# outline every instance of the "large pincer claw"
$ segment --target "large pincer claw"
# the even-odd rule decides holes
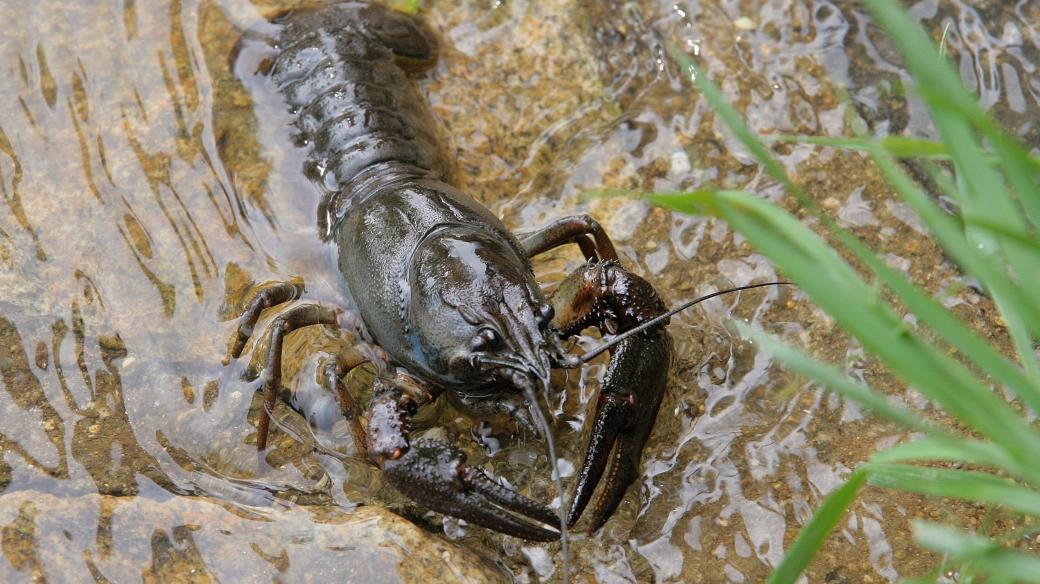
[[[422,440],[415,443],[399,458],[387,460],[383,463],[384,476],[397,490],[426,507],[509,535],[535,541],[554,541],[559,539],[559,533],[536,524],[555,525],[560,520],[551,509],[525,497],[491,479],[481,469],[465,465],[466,455],[461,451],[440,441]]]
[[[614,351],[600,394],[587,451],[578,479],[567,523],[572,527],[579,520],[609,462],[609,471],[596,505],[588,533],[594,532],[604,524],[620,503],[626,490],[638,476],[641,453],[650,434],[665,391],[672,352],[672,342],[667,330],[661,329],[638,334],[620,342]]]

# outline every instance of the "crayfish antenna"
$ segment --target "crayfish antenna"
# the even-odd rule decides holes
[[[699,303],[715,297],[730,293],[768,286],[791,285],[792,282],[776,281],[736,287],[715,292],[700,297],[682,304],[652,319],[613,337],[610,341],[606,342],[587,352],[579,358],[581,363],[585,363],[626,339],[666,321],[672,316],[689,308]]]
[[[564,584],[569,584],[569,555],[567,522],[564,505],[564,492],[561,479],[553,436],[547,421],[539,405],[533,386],[529,379],[525,378],[525,382],[522,385],[525,397],[528,402],[528,406],[537,425],[545,438],[550,459],[555,490],[560,500],[560,507],[558,511],[562,560],[562,580]],[[548,379],[543,379],[542,383],[548,386]]]

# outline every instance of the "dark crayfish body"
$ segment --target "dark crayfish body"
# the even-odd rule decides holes
[[[493,213],[451,185],[452,167],[425,102],[406,73],[432,65],[436,51],[431,35],[416,19],[368,4],[344,3],[290,13],[274,21],[278,35],[267,37],[266,76],[286,102],[296,143],[308,151],[305,173],[326,193],[319,218],[321,236],[337,245],[339,265],[366,332],[400,373],[379,380],[371,403],[363,415],[342,385],[342,375],[367,358],[358,350],[322,367],[323,386],[339,395],[344,414],[352,419],[359,450],[382,468],[391,485],[426,506],[515,536],[546,541],[558,537],[554,512],[488,478],[480,469],[466,466],[464,455],[449,444],[433,441],[409,442],[408,421],[418,408],[450,390],[466,400],[493,400],[506,393],[522,394],[532,403],[535,387],[547,385],[551,367],[577,367],[579,360],[562,352],[560,339],[593,325],[612,333],[630,329],[665,312],[653,286],[619,266],[613,245],[594,220],[586,216],[566,217],[519,241]],[[592,437],[567,521],[576,523],[607,466],[612,467],[594,516],[592,530],[607,520],[638,473],[639,458],[664,394],[672,342],[662,325],[622,341],[614,352],[599,402]],[[290,307],[272,320],[265,383],[267,411],[278,395],[282,336],[296,328],[316,324],[337,325],[337,310],[303,302]],[[547,301],[532,272],[529,257],[567,243],[577,243],[588,260]],[[299,290],[292,283],[266,287],[254,298],[241,322],[232,356],[240,354],[262,309],[295,298]],[[263,412],[258,433],[258,447],[266,446],[268,411]],[[537,404],[529,403],[536,418],[543,420]]]

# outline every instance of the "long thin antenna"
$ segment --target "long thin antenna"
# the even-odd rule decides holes
[[[532,384],[527,376],[522,376],[522,385],[525,396],[528,402],[528,406],[536,422],[546,441],[551,461],[552,476],[557,494],[560,500],[559,520],[562,562],[562,580],[564,584],[569,584],[569,553],[568,544],[569,538],[565,513],[564,494],[552,432],[541,410]],[[547,384],[549,380],[545,379],[542,384]]]
[[[624,340],[658,324],[674,315],[687,309],[701,302],[724,294],[768,286],[779,285],[792,285],[790,282],[778,281],[742,286],[715,292],[684,303],[659,316],[616,336],[609,341],[584,354],[580,358],[581,362],[585,363]]]

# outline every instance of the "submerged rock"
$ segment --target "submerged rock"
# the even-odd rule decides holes
[[[211,498],[171,496],[156,500],[141,495],[133,498],[96,495],[61,497],[27,490],[0,496],[0,582],[85,580],[90,581],[179,583],[184,582],[420,582],[440,581],[483,582],[507,581],[509,576],[471,551],[429,534],[408,521],[378,507],[362,507],[350,512],[326,507],[291,506],[286,508],[242,509]]]

